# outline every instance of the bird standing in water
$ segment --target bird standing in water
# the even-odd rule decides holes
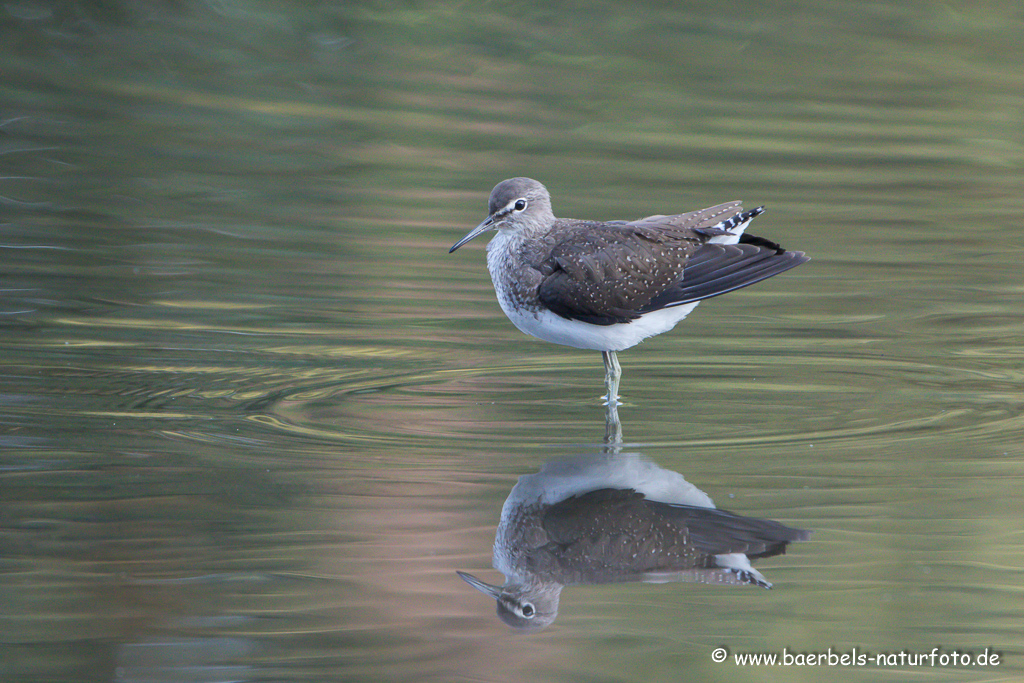
[[[747,226],[764,208],[743,211],[739,201],[682,214],[651,216],[633,221],[594,221],[554,217],[547,188],[534,179],[519,177],[502,181],[491,190],[487,218],[449,249],[449,254],[484,232],[498,231],[487,247],[487,263],[501,308],[517,328],[528,334],[559,345],[602,351],[606,374],[606,404],[617,405],[621,370],[616,353],[669,330],[690,313],[699,301],[745,287],[800,265],[809,259],[804,253],[788,251],[767,239],[743,234]]]

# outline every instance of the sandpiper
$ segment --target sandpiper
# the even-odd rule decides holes
[[[530,178],[518,177],[501,181],[490,193],[487,218],[450,248],[449,254],[484,232],[498,230],[487,248],[487,263],[501,308],[520,331],[553,343],[602,352],[606,372],[607,404],[617,404],[621,370],[616,353],[671,329],[702,300],[745,287],[800,265],[809,259],[804,253],[789,251],[766,239],[743,234],[750,221],[764,211],[764,206],[745,212],[738,201],[678,215],[655,215],[632,221],[592,221],[554,217],[548,191],[543,184]]]
[[[677,472],[665,469],[638,453],[611,453],[579,456],[546,464],[539,473],[521,476],[503,506],[493,548],[493,566],[506,577],[502,585],[489,584],[466,572],[456,572],[462,579],[496,601],[498,618],[517,629],[540,630],[557,619],[561,591],[567,586],[637,581],[652,583],[679,581],[772,588],[772,584],[751,564],[753,560],[784,554],[790,542],[809,540],[811,532],[766,519],[742,516],[716,508],[711,498]]]

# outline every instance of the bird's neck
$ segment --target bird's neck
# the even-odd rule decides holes
[[[499,231],[489,243],[487,249],[487,264],[499,301],[506,313],[511,309],[534,309],[537,305],[538,288],[542,280],[539,265],[546,255],[539,252],[537,248],[543,244],[543,240],[538,240],[523,230]]]

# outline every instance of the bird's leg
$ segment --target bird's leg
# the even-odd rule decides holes
[[[604,397],[606,405],[616,406],[620,405],[618,391],[619,382],[621,377],[621,369],[615,351],[603,351],[602,355],[606,372],[605,381],[607,393]]]
[[[622,444],[622,426],[617,412],[618,402],[605,403],[606,413],[606,429],[604,442],[609,452],[614,453],[620,452]]]

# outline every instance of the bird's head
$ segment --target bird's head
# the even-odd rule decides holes
[[[522,177],[517,177],[502,181],[494,187],[489,198],[488,217],[453,246],[449,253],[453,252],[479,235],[490,230],[496,230],[527,233],[536,230],[547,230],[555,220],[551,209],[550,196],[544,185],[533,179]]]
[[[549,583],[529,585],[511,584],[500,586],[489,584],[468,573],[457,571],[459,577],[481,592],[497,601],[497,615],[502,622],[518,630],[531,631],[539,631],[554,622],[558,614],[559,601],[562,585]]]

